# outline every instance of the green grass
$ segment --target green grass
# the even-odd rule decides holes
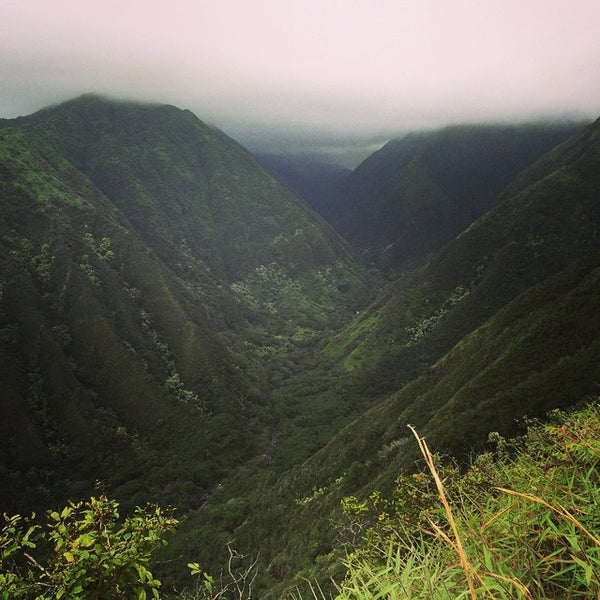
[[[496,443],[496,452],[480,455],[463,475],[450,463],[432,455],[423,439],[417,438],[428,469],[412,476],[399,478],[393,498],[386,500],[376,493],[365,501],[346,504],[354,509],[348,518],[370,519],[370,526],[359,545],[347,547],[346,577],[336,584],[336,600],[435,598],[439,599],[476,598],[553,600],[600,597],[600,482],[598,474],[600,459],[600,404],[594,403],[572,415],[554,411],[548,424],[532,426],[527,435],[510,443],[497,436],[491,437]]]

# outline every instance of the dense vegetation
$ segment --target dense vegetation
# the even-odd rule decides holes
[[[4,516],[4,522],[0,531],[0,597],[4,600],[27,598],[46,600],[65,598],[71,600],[97,599],[110,600],[123,598],[143,600],[150,595],[154,598],[159,598],[160,581],[155,578],[149,568],[153,551],[165,543],[165,535],[176,527],[177,521],[157,507],[136,508],[134,514],[120,521],[118,502],[101,495],[82,502],[71,502],[60,511],[48,511],[46,522],[41,523],[32,515],[26,519],[20,515]]]
[[[600,482],[597,477],[600,460],[600,404],[595,403],[570,414],[554,411],[548,424],[531,423],[526,436],[508,441],[493,431],[488,438],[492,449],[478,455],[465,471],[453,460],[432,454],[425,440],[411,427],[425,464],[411,475],[399,475],[389,496],[373,491],[363,499],[351,495],[342,499],[343,513],[336,522],[340,573],[337,578],[321,583],[314,579],[290,592],[290,598],[328,598],[333,591],[337,600],[358,600],[384,597],[401,599],[512,598],[538,599],[597,598],[600,588]],[[0,593],[2,598],[146,598],[149,591],[158,599],[161,584],[149,570],[153,550],[165,543],[164,535],[178,524],[158,508],[136,509],[135,514],[119,522],[118,504],[102,496],[49,512],[44,526],[18,515],[7,516],[0,532]],[[198,579],[195,589],[176,595],[189,600],[249,599],[257,572],[257,560],[238,565],[244,558],[230,548],[227,572],[217,577],[203,571],[196,561],[188,564],[192,576]],[[50,553],[39,552],[43,541],[50,542]]]
[[[466,128],[410,138],[401,143],[412,170],[394,164],[403,190],[412,189],[407,173],[422,172],[461,207],[455,231],[436,238],[406,261],[434,254],[380,290],[380,278],[357,261],[349,245],[238,145],[188,112],[167,106],[144,106],[87,96],[27,117],[0,122],[0,510],[8,514],[53,511],[66,503],[81,517],[98,479],[127,513],[148,502],[174,506],[180,523],[151,573],[165,594],[190,585],[189,563],[200,580],[189,596],[207,598],[252,584],[254,597],[279,598],[308,580],[315,586],[344,580],[345,542],[364,549],[361,534],[341,540],[341,501],[360,512],[374,489],[391,502],[398,494],[398,481],[411,482],[420,453],[405,424],[412,423],[433,448],[454,457],[461,472],[469,458],[484,450],[490,430],[508,438],[524,432],[519,416],[542,417],[551,409],[573,407],[596,395],[600,372],[600,317],[597,310],[600,285],[600,121],[588,127],[513,178],[569,127]],[[401,546],[386,518],[358,527],[378,543],[349,563],[347,592],[365,573],[380,574]],[[435,548],[434,556],[450,560],[446,546],[412,534],[410,548]],[[366,193],[370,184],[363,171],[382,156],[362,165],[347,181]],[[463,479],[450,466],[448,471],[460,497]],[[457,593],[458,578],[454,572],[445,587]],[[502,168],[493,173],[493,157],[503,157]],[[378,551],[384,540],[393,553],[386,557]],[[481,164],[482,144],[494,147]],[[146,550],[133,559],[148,565]],[[404,218],[388,214],[390,226]],[[498,457],[499,471],[512,469]]]
[[[466,471],[462,472],[454,462],[432,455],[427,443],[415,433],[425,461],[424,470],[397,479],[392,494],[387,498],[374,490],[366,499],[344,498],[345,516],[339,527],[346,537],[347,553],[344,563],[347,569],[344,579],[336,584],[338,600],[357,600],[371,598],[439,599],[472,598],[540,599],[597,598],[600,591],[600,482],[597,474],[600,461],[600,405],[593,404],[573,414],[554,412],[548,424],[532,426],[525,437],[508,442],[496,433],[489,434],[494,450],[478,455]]]

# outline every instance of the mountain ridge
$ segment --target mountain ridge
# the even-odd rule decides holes
[[[446,244],[464,228],[495,205],[498,197],[511,180],[536,159],[581,129],[583,124],[544,123],[520,125],[459,125],[422,133],[413,133],[391,141],[368,158],[351,173],[345,184],[345,210],[331,221],[336,229],[371,261],[384,269],[399,271],[416,265]]]

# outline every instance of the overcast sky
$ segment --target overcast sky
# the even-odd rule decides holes
[[[130,98],[170,103],[190,110],[248,145],[259,145],[272,136],[284,141],[319,140],[342,145],[354,137],[374,142],[402,131],[459,122],[520,120],[562,116],[593,117],[600,115],[600,0],[86,0],[0,0],[0,117],[14,117],[89,91]]]

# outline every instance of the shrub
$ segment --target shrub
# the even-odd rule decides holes
[[[146,599],[149,592],[153,598],[159,598],[160,581],[154,578],[149,568],[152,552],[165,543],[163,535],[175,528],[177,520],[156,506],[138,507],[131,516],[119,521],[118,503],[102,495],[84,502],[70,503],[60,511],[49,511],[45,524],[35,523],[35,514],[28,518],[4,515],[4,523],[0,531],[0,598],[4,600],[19,598],[86,600]]]

